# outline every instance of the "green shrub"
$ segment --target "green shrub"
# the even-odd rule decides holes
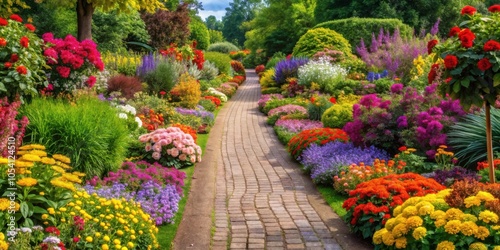
[[[304,99],[300,98],[287,98],[283,99],[272,99],[267,102],[262,110],[266,115],[272,109],[289,104],[293,104],[298,105],[305,107],[307,107],[308,101]]]
[[[297,134],[293,133],[292,133],[288,131],[282,127],[274,126],[274,130],[277,135],[278,139],[283,145],[287,145],[291,138]]]
[[[217,107],[212,101],[205,99],[200,99],[200,102],[199,100],[198,104],[203,107],[206,111],[213,112],[215,111]]]
[[[329,97],[322,95],[318,97],[313,97],[312,96],[311,101],[307,106],[307,112],[309,116],[309,119],[315,121],[320,121],[324,112],[328,109],[333,105],[331,101],[330,103]]]
[[[223,35],[221,31],[209,29],[208,32],[209,32],[210,40],[210,44],[219,43],[224,41],[224,39]]]
[[[58,99],[34,99],[32,103],[23,106],[21,113],[27,116],[30,122],[26,130],[25,143],[38,143],[46,146],[49,154],[59,153],[70,157],[74,170],[85,173],[87,178],[91,178],[96,175],[100,177],[109,172],[117,170],[125,158],[129,136],[125,121],[118,117],[118,110],[94,97],[84,96],[77,99],[74,104]]]
[[[350,56],[349,56],[344,60],[338,63],[341,66],[347,70],[349,74],[354,73],[361,73],[366,74],[368,70],[367,67],[366,63],[362,60],[354,55]]]
[[[190,35],[189,39],[194,40],[198,43],[197,44],[196,48],[202,50],[203,50],[207,49],[210,44],[210,35],[208,29],[204,23],[200,20],[196,18],[192,18],[190,23],[189,25],[190,31]]]
[[[413,29],[398,19],[363,18],[353,17],[351,18],[334,20],[317,24],[314,28],[325,28],[333,30],[337,32],[347,39],[352,46],[353,51],[360,43],[362,38],[366,44],[370,44],[373,34],[377,35],[382,28],[392,34],[396,28],[399,28],[401,36],[409,38],[413,35]]]
[[[362,87],[362,82],[357,80],[348,79],[344,79],[336,83],[336,85],[328,85],[326,86],[324,92],[336,96],[338,96],[342,94],[354,94],[358,92]]]
[[[321,118],[324,127],[335,128],[343,128],[345,124],[353,119],[352,104],[335,104],[326,110],[323,114]]]
[[[228,54],[226,54],[218,52],[206,52],[204,55],[205,61],[209,61],[215,65],[218,69],[220,74],[224,74],[229,75],[231,71],[231,59]]]
[[[215,64],[210,61],[205,61],[203,65],[203,69],[201,70],[201,74],[200,79],[208,80],[212,80],[216,78],[219,74],[219,70]]]
[[[287,58],[285,54],[281,52],[277,52],[269,59],[265,66],[266,69],[270,69],[275,67],[277,63]]]
[[[256,50],[252,50],[247,56],[243,58],[242,62],[245,66],[247,68],[254,68],[258,65],[262,64],[266,64],[267,60],[265,53],[264,53],[260,50],[254,51]]]
[[[453,148],[455,155],[458,159],[460,165],[472,169],[476,169],[477,162],[485,161],[487,159],[485,117],[484,110],[479,114],[469,114],[463,118],[464,119],[451,126],[451,130],[447,133],[449,146]],[[500,110],[492,108],[490,113],[492,133],[493,147],[493,152],[500,152]]]
[[[210,52],[218,52],[228,54],[233,51],[239,51],[240,49],[235,45],[229,42],[218,42],[220,43],[215,43],[208,46],[207,51]]]
[[[389,93],[390,91],[391,86],[395,83],[394,80],[387,78],[383,78],[379,79],[372,82],[375,84],[375,89],[376,93],[382,94],[385,93]]]
[[[144,80],[148,86],[148,90],[149,94],[157,94],[161,91],[169,92],[176,84],[179,77],[178,69],[174,61],[166,60],[161,60],[155,69],[149,72],[145,75]]]
[[[261,93],[264,94],[277,94],[282,92],[281,88],[277,87],[268,87],[270,88],[261,89]]]
[[[351,55],[351,46],[348,41],[340,34],[330,29],[324,28],[315,28],[307,31],[299,40],[296,44],[293,50],[293,56],[305,56],[309,57],[313,56],[316,52],[323,51],[324,48],[328,48],[337,50],[343,52],[347,55]]]
[[[269,70],[264,71],[260,79],[259,78],[259,83],[262,89],[264,89],[272,87],[278,87],[278,84],[274,81],[275,69],[273,68],[267,69]]]

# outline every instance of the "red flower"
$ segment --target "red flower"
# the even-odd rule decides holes
[[[0,38],[0,47],[5,47],[7,45],[7,41],[3,38]]]
[[[448,55],[444,58],[444,62],[446,69],[451,69],[455,68],[458,64],[458,58],[454,55]]]
[[[71,72],[70,68],[68,67],[63,66],[60,66],[56,67],[57,72],[59,73],[62,78],[68,78]]]
[[[18,22],[23,22],[23,20],[20,16],[16,14],[12,14],[10,17],[10,19]]]
[[[25,24],[25,27],[29,30],[33,32],[36,30],[35,26],[34,26],[31,24]]]
[[[18,73],[23,75],[27,74],[27,70],[25,66],[21,65],[17,67],[16,70]]]
[[[337,102],[335,98],[336,97],[332,97],[328,100],[333,104],[336,104]]]
[[[491,13],[500,12],[500,5],[498,4],[494,5],[493,5],[488,8],[488,11],[493,12]]]
[[[29,38],[25,36],[23,36],[20,40],[20,45],[25,48],[28,48],[29,44]]]
[[[459,39],[461,42],[463,47],[468,48],[472,47],[473,43],[473,41],[475,38],[475,34],[470,31],[470,29],[466,28],[462,30],[461,30],[459,34],[458,35]]]
[[[429,54],[433,53],[432,52],[432,49],[438,44],[438,40],[434,39],[432,40],[430,40],[427,45],[428,53]]]
[[[7,26],[8,24],[8,20],[4,19],[0,17],[0,26]]]
[[[310,100],[310,102],[314,103],[315,102],[315,98],[313,97],[311,97]]]
[[[473,7],[468,5],[464,7],[463,6],[461,13],[463,15],[467,14],[468,15],[473,15],[477,10]]]
[[[452,79],[453,78],[449,77],[445,79],[445,82],[448,84]]]
[[[431,69],[428,75],[428,84],[432,84],[432,83],[435,79],[437,75],[437,71],[439,68],[439,64],[433,64],[431,67]]]
[[[5,62],[4,65],[5,68],[9,68],[13,65],[9,62]]]
[[[49,233],[54,234],[57,236],[61,235],[60,234],[59,228],[58,230],[56,227],[52,226],[51,227],[47,227],[45,230],[45,232]]]
[[[406,146],[402,146],[397,149],[402,152],[402,151],[406,151],[407,149],[407,147]]]
[[[16,54],[12,54],[10,58],[10,62],[14,63],[18,61],[19,60],[19,56]]]
[[[485,71],[492,67],[492,65],[489,60],[490,59],[484,58],[480,60],[479,60],[477,64],[478,68],[482,71]]]
[[[489,40],[484,44],[483,49],[485,52],[492,51],[500,50],[500,43],[494,40]]]
[[[89,76],[86,82],[86,84],[87,84],[89,88],[91,88],[95,85],[96,81],[96,77],[94,76]]]
[[[162,96],[163,96],[167,93],[165,91],[161,91],[158,93]]]
[[[78,237],[74,237],[73,240],[74,243],[76,243],[80,241],[80,238]]]
[[[457,26],[453,26],[455,27],[452,27],[448,35],[450,37],[454,36],[460,33],[461,29]]]

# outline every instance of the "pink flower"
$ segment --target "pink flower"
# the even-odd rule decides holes
[[[63,66],[57,66],[56,69],[58,73],[59,73],[62,78],[68,78],[71,72],[71,69],[69,67]]]
[[[179,155],[179,160],[184,161],[186,161],[187,157],[187,155],[186,154],[183,154]]]
[[[159,152],[153,152],[152,157],[153,159],[158,160],[162,157],[161,156]]]
[[[94,76],[89,76],[86,82],[87,86],[90,88],[91,88],[95,85],[96,81],[96,77]]]

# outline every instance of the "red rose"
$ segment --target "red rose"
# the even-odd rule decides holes
[[[437,71],[439,68],[439,64],[433,64],[431,67],[431,69],[428,75],[428,83],[431,84],[432,84],[432,83],[435,79],[437,75]]]
[[[5,68],[9,68],[13,65],[9,62],[5,62],[4,65]]]
[[[10,19],[18,22],[23,22],[23,20],[20,16],[16,14],[12,14],[10,17]]]
[[[10,58],[10,62],[14,63],[18,61],[19,60],[19,56],[16,54],[12,54]]]
[[[0,47],[5,47],[7,45],[7,41],[3,38],[0,38]]]
[[[0,17],[0,26],[7,26],[8,24],[8,20],[4,19]]]
[[[18,73],[23,75],[27,74],[27,70],[25,66],[21,65],[17,67],[16,70]]]
[[[20,40],[20,45],[25,48],[28,48],[29,44],[29,38],[25,36],[23,36]]]
[[[492,51],[500,50],[500,43],[494,40],[489,40],[484,44],[483,49],[485,52]]]
[[[438,40],[434,39],[432,40],[430,40],[427,44],[428,54],[431,54],[432,53],[432,49],[438,44]]]
[[[71,72],[71,69],[69,67],[63,66],[60,66],[56,67],[57,72],[59,73],[62,78],[68,78]]]
[[[475,38],[475,34],[470,31],[470,29],[466,28],[462,30],[461,30],[459,34],[458,35],[459,39],[461,42],[463,47],[468,48],[472,47],[473,43],[473,41]]]
[[[96,79],[96,77],[94,76],[89,76],[86,82],[86,84],[87,84],[89,88],[91,88],[95,85]]]
[[[448,55],[444,58],[444,62],[446,69],[452,69],[456,67],[458,63],[458,58],[456,56],[452,55]]]
[[[464,7],[463,8],[461,12],[462,15],[468,14],[466,15],[473,15],[477,10],[473,7],[468,5]]]
[[[484,58],[479,61],[478,61],[477,65],[478,67],[481,71],[485,71],[492,67],[492,65],[489,60],[490,59]]]
[[[461,29],[457,26],[453,26],[455,27],[452,27],[448,35],[450,37],[454,36],[460,33]]]
[[[493,12],[491,13],[500,12],[500,5],[498,4],[494,5],[493,5],[488,8],[488,11]]]
[[[33,32],[36,30],[35,26],[34,26],[31,24],[25,24],[25,27],[29,30]]]

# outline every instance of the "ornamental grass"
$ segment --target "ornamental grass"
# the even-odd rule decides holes
[[[359,233],[365,238],[369,238],[387,222],[391,218],[391,214],[393,210],[411,197],[422,196],[429,194],[433,194],[446,188],[433,180],[414,173],[406,173],[402,174],[393,174],[361,183],[353,190],[349,192],[349,198],[344,202],[342,207],[348,212],[344,218],[354,233]]]
[[[375,232],[372,239],[377,249],[500,249],[500,239],[498,235],[500,228],[498,224],[500,211],[500,184],[483,184],[472,180],[456,182],[450,189],[443,190],[436,194],[429,194],[422,197],[412,197],[394,209],[392,218],[386,222],[385,227]]]

